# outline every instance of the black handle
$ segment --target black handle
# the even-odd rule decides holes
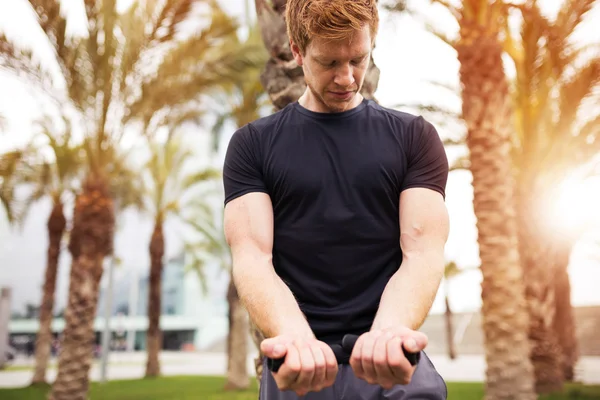
[[[340,363],[348,362],[349,359],[355,344],[359,337],[358,335],[348,334],[343,337],[341,346],[335,344],[331,346],[337,361]],[[267,366],[271,372],[277,372],[285,360],[285,355],[284,357],[276,359],[267,358]],[[414,353],[409,352],[402,346],[403,353],[411,365],[414,366],[419,362],[421,354],[420,352]]]

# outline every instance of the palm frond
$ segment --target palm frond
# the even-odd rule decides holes
[[[138,0],[131,4],[129,9],[121,16],[119,25],[126,40],[123,47],[123,54],[120,66],[120,90],[128,95],[134,94],[131,82],[135,85],[139,84],[133,76],[139,77],[145,75],[142,71],[149,58],[154,56],[155,50],[165,43],[174,41],[175,36],[181,26],[191,15],[194,3],[200,2],[196,0],[167,0],[163,2],[154,1],[142,3]]]
[[[434,3],[438,4],[442,6],[447,10],[448,10],[451,15],[457,20],[461,18],[461,13],[459,9],[446,0],[431,0],[433,4]]]
[[[565,0],[549,33],[547,46],[552,60],[552,63],[561,75],[572,60],[573,54],[573,47],[569,40],[572,35],[584,19],[586,15],[592,8],[597,0]]]
[[[122,211],[128,208],[132,208],[143,211],[145,210],[144,196],[147,190],[144,179],[140,179],[140,170],[131,162],[127,152],[118,147],[111,146],[104,150],[107,154],[106,159],[109,160],[105,168],[110,192],[115,202],[118,211]]]
[[[557,134],[569,134],[575,120],[579,106],[585,98],[592,94],[594,90],[600,83],[600,55],[590,59],[586,65],[576,71],[573,77],[561,85],[560,90],[560,116],[557,125]]]
[[[263,67],[265,60],[263,56],[264,46],[241,46],[236,38],[237,24],[216,5],[214,4],[212,21],[210,26],[189,38],[167,53],[156,74],[143,84],[140,97],[133,102],[127,105],[126,120],[135,120],[148,121],[154,113],[168,106],[177,106],[197,98],[204,93],[243,76],[248,69]]]
[[[185,272],[195,272],[199,279],[203,293],[207,293],[208,289],[207,278],[205,272],[206,263],[207,264],[214,259],[208,251],[204,242],[184,242],[184,250],[188,261],[185,266]]]
[[[51,96],[59,96],[54,88],[52,77],[50,75],[35,58],[32,52],[27,49],[19,49],[14,46],[4,34],[0,32],[0,69],[3,69],[14,75],[24,79],[28,83],[33,83],[44,92]]]
[[[229,249],[225,245],[223,236],[220,232],[209,219],[195,218],[188,218],[185,222],[192,228],[202,235],[202,239],[206,244],[213,254],[222,254]]]
[[[197,184],[208,181],[213,181],[221,177],[221,170],[214,168],[208,168],[193,172],[185,176],[181,185],[182,190],[186,190]]]
[[[445,265],[444,274],[445,279],[450,279],[455,276],[459,275],[462,272],[455,262],[450,262]]]
[[[14,191],[15,187],[14,181],[15,175],[24,155],[23,151],[15,150],[0,154],[0,204],[4,209],[9,222],[13,222],[14,218],[13,210],[15,195]]]
[[[470,159],[468,155],[466,155],[458,158],[450,165],[449,170],[450,172],[458,170],[469,170],[470,168]]]

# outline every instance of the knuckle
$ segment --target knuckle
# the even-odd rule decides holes
[[[375,365],[382,366],[386,366],[387,364],[387,358],[385,354],[381,354],[373,356],[373,362]]]
[[[315,370],[321,371],[326,369],[327,365],[326,361],[321,359],[317,360],[315,360]]]
[[[289,365],[289,370],[294,374],[299,374],[301,372],[302,368],[302,366],[297,364],[292,364],[294,365]]]
[[[314,373],[315,371],[315,366],[310,364],[306,365],[303,365],[301,371],[304,375],[305,374],[309,375]]]
[[[401,359],[392,359],[388,361],[388,364],[391,368],[396,369],[401,368],[402,364]]]

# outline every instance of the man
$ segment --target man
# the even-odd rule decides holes
[[[307,88],[299,100],[281,111],[236,130],[229,144],[224,165],[225,211],[225,232],[233,256],[233,278],[250,317],[267,338],[260,347],[267,358],[286,358],[277,373],[264,368],[260,396],[262,400],[405,399],[446,399],[446,385],[425,354],[413,368],[401,351],[418,352],[426,348],[427,336],[417,331],[428,314],[445,269],[443,252],[448,233],[448,216],[444,201],[449,162],[435,128],[423,118],[384,108],[359,95],[378,28],[376,0],[287,0],[286,18],[292,53],[304,72]],[[329,345],[339,343],[347,333],[360,335],[347,364],[338,365]]]

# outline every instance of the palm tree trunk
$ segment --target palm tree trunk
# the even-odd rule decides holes
[[[562,391],[564,379],[561,367],[561,352],[553,325],[555,310],[555,301],[553,280],[554,274],[553,268],[555,265],[549,256],[551,254],[552,238],[544,234],[542,228],[543,215],[539,215],[540,207],[536,207],[534,202],[528,194],[533,190],[530,182],[522,182],[518,202],[519,246],[524,280],[526,287],[526,299],[529,310],[529,339],[531,343],[531,352],[530,356],[534,369],[536,393],[547,393]]]
[[[55,201],[47,223],[49,242],[47,253],[47,262],[39,320],[40,327],[36,337],[35,354],[35,369],[32,384],[42,384],[46,383],[46,371],[50,354],[53,336],[51,326],[53,317],[54,299],[59,258],[60,254],[62,238],[66,225],[66,220],[63,209],[63,205],[60,199],[55,199]]]
[[[453,361],[456,357],[456,348],[453,337],[453,328],[452,313],[449,302],[449,298],[446,293],[445,300],[445,315],[446,331],[448,352],[449,358]]]
[[[162,219],[159,216],[156,221],[149,248],[151,262],[149,286],[148,313],[148,317],[149,323],[147,333],[147,354],[148,354],[145,377],[155,377],[160,375],[160,368],[159,357],[162,341],[162,335],[160,329],[161,301],[161,280],[163,265],[164,248],[165,244]]]
[[[571,382],[575,380],[575,366],[579,357],[579,353],[574,314],[571,302],[571,292],[570,279],[568,273],[568,268],[571,249],[571,243],[561,245],[557,244],[553,259],[555,263],[553,281],[555,294],[554,298],[555,302],[555,310],[553,324],[553,329],[557,336],[557,340],[560,346],[562,356],[561,363],[564,379]]]
[[[65,325],[58,364],[58,373],[48,400],[86,400],[88,396],[89,374],[93,353],[93,346],[95,342],[94,323],[98,300],[99,285],[103,271],[103,259],[112,252],[112,241],[114,230],[114,212],[113,203],[104,178],[90,175],[84,184],[82,192],[75,201],[74,222],[69,247],[73,260],[71,268],[68,301],[65,313]]]
[[[460,64],[460,79],[462,86],[462,113],[468,129],[467,144],[469,149],[474,193],[474,209],[477,219],[478,239],[482,276],[482,322],[485,341],[486,373],[486,400],[512,399],[528,400],[537,398],[534,390],[533,369],[528,356],[530,349],[527,335],[529,323],[520,263],[515,215],[513,174],[510,153],[511,114],[509,92],[502,61],[502,48],[498,40],[498,32],[492,28],[490,33],[490,21],[479,21],[466,13],[464,4],[460,21],[460,36],[456,48]],[[489,5],[469,4],[470,14],[475,10],[483,14]]]
[[[225,390],[240,390],[247,389],[250,383],[247,368],[248,340],[248,327],[247,314],[240,301],[233,279],[230,279],[227,295],[227,299],[229,307],[229,332],[227,342],[228,360],[227,377],[227,381],[225,385]]]

